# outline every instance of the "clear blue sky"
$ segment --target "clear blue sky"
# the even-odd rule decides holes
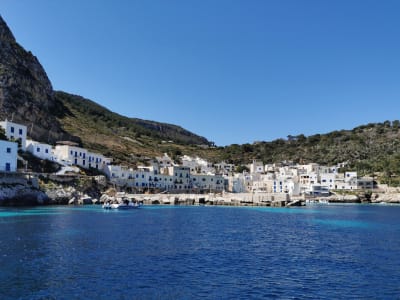
[[[365,123],[400,119],[400,1],[382,0],[290,0],[144,0],[140,1],[128,0],[0,0],[0,13],[12,30],[18,42],[37,56],[45,68],[55,89],[81,95],[123,115],[177,124],[221,145],[274,139],[302,133],[307,135],[351,128]]]

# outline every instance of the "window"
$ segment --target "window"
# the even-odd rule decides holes
[[[47,149],[45,149],[45,153],[48,154],[49,152],[49,150]]]
[[[40,152],[40,148],[38,146],[36,150],[38,151],[36,152]]]
[[[14,127],[11,127],[10,130],[11,133],[14,133]]]
[[[6,151],[7,153],[11,153],[11,148],[7,148]]]
[[[19,135],[23,135],[23,130],[21,129],[19,129]]]
[[[11,171],[11,164],[10,163],[6,163],[5,168],[6,171]]]

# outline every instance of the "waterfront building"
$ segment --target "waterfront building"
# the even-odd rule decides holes
[[[11,122],[6,119],[5,121],[0,122],[0,126],[4,129],[6,137],[11,141],[14,141],[20,143],[22,151],[26,149],[27,129],[28,128],[24,125]]]
[[[0,171],[11,172],[15,172],[17,169],[18,143],[6,141],[1,140],[0,143]]]
[[[190,176],[192,184],[193,189],[197,190],[198,191],[216,191],[216,192],[220,191],[220,192],[224,190],[225,186],[225,181],[222,175],[214,175],[196,174]]]
[[[133,170],[125,166],[117,165],[106,165],[103,170],[108,178],[109,178],[110,182],[118,186],[134,187],[134,185]]]
[[[242,193],[246,192],[245,180],[244,175],[240,173],[235,173],[237,174],[233,174],[233,176],[228,176],[228,185],[227,189],[229,192],[236,193]]]
[[[363,189],[370,190],[374,188],[374,181],[372,177],[362,177],[357,179],[357,188],[359,189]]]

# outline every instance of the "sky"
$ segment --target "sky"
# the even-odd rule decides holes
[[[267,141],[291,135],[325,133],[335,130],[350,129],[363,124],[400,119],[400,1],[394,0],[194,0],[0,0],[0,14],[7,23],[19,43],[38,57],[55,89],[86,97],[122,115],[179,125],[214,142],[219,146]]]

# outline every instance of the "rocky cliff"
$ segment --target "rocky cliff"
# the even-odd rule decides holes
[[[35,56],[30,52],[23,49],[16,41],[12,33],[5,22],[0,15],[0,119],[8,119],[28,126],[29,133],[33,139],[50,142],[63,139],[72,139],[77,141],[78,139],[65,132],[56,117],[63,115],[63,107],[61,103],[56,101],[51,83],[45,71]]]

